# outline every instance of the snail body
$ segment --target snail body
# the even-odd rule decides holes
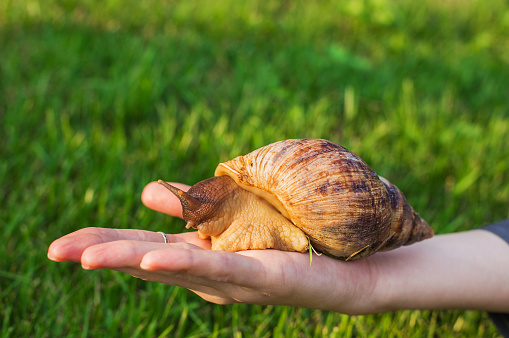
[[[378,175],[359,157],[345,148],[329,141],[316,139],[297,139],[276,142],[224,163],[219,164],[213,177],[197,183],[186,193],[164,182],[160,181],[181,200],[183,208],[183,215],[188,227],[196,228],[201,238],[210,238],[213,250],[238,251],[252,249],[274,249],[303,252],[307,250],[309,243],[317,250],[341,259],[350,260],[366,257],[376,252],[389,250],[434,236],[433,230],[413,209],[396,186]]]

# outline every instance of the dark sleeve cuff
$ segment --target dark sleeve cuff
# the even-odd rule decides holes
[[[495,223],[490,224],[479,229],[481,229],[487,230],[497,235],[509,243],[509,219]]]
[[[501,334],[505,337],[509,337],[509,314],[505,313],[488,313],[491,319],[498,329]],[[479,229],[487,230],[497,235],[509,243],[509,219],[502,221],[496,223],[490,224]]]
[[[502,336],[505,337],[509,337],[509,314],[505,313],[488,313],[488,314],[490,318],[493,322]]]

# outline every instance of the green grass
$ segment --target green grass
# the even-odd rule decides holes
[[[191,184],[212,175],[216,164],[279,139],[304,137],[327,138],[360,154],[373,169],[399,186],[413,206],[439,233],[461,231],[509,217],[509,114],[507,102],[509,83],[509,5],[503,1],[324,1],[317,4],[294,1],[182,1],[7,0],[0,3],[0,184],[1,188],[0,233],[4,242],[0,249],[0,332],[2,336],[249,336],[494,336],[498,333],[485,313],[473,311],[402,311],[382,315],[354,316],[286,307],[238,305],[222,306],[210,304],[186,290],[142,281],[110,271],[83,271],[78,264],[50,262],[46,257],[47,246],[59,236],[86,226],[182,231],[183,223],[142,207],[139,197],[145,183],[161,178]]]

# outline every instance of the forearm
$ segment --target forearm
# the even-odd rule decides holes
[[[436,236],[431,239],[392,251],[374,255],[372,262],[378,277],[374,291],[374,297],[381,311],[390,311],[404,309],[473,309],[497,312],[509,312],[509,245],[503,240],[490,232],[482,230],[475,230],[466,232]]]

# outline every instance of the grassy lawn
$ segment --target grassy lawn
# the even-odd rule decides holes
[[[49,243],[63,234],[88,226],[182,232],[183,222],[144,208],[139,199],[145,183],[161,178],[192,184],[213,174],[216,164],[277,140],[302,137],[325,138],[342,145],[359,154],[373,169],[396,184],[414,207],[439,234],[466,230],[509,217],[509,5],[503,1],[370,0],[324,1],[319,4],[295,1],[141,1],[5,0],[0,3],[0,233],[4,241],[0,249],[0,335],[5,336],[187,336],[198,337],[339,336],[498,336],[497,331],[485,313],[473,311],[403,311],[378,315],[356,316],[287,307],[209,304],[185,289],[145,282],[113,271],[84,271],[78,264],[50,262],[45,256]]]

